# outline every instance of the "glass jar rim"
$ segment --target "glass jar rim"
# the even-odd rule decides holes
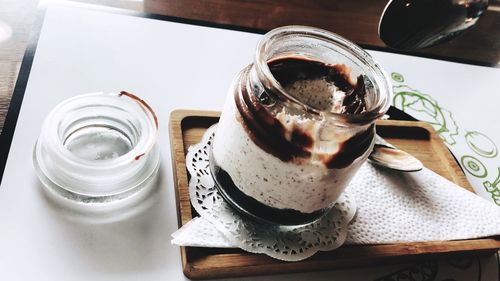
[[[255,53],[254,60],[254,64],[257,76],[261,81],[266,81],[265,87],[272,89],[280,98],[290,102],[296,106],[304,108],[307,112],[323,116],[347,123],[359,123],[363,124],[372,122],[376,119],[381,117],[386,113],[390,106],[390,98],[392,95],[392,88],[389,77],[379,64],[373,60],[372,56],[356,44],[332,32],[318,28],[298,25],[291,25],[277,28],[272,30],[264,35],[258,43]],[[381,97],[379,104],[374,108],[366,112],[358,114],[344,114],[320,110],[304,103],[288,93],[274,77],[268,65],[269,60],[266,56],[276,41],[285,39],[289,36],[293,36],[316,39],[326,43],[330,43],[334,46],[348,51],[366,67],[366,70],[370,72],[377,83]]]
[[[53,127],[43,133],[47,137],[53,141],[54,147],[57,153],[64,156],[65,160],[77,165],[81,165],[87,167],[103,168],[104,167],[113,167],[118,166],[137,160],[150,151],[155,144],[158,133],[158,122],[156,114],[150,106],[142,99],[135,95],[125,91],[122,91],[118,93],[102,93],[104,92],[89,93],[75,96],[65,100],[56,105],[47,117],[44,126],[50,126],[49,124],[61,117],[60,115],[65,108],[72,104],[88,100],[92,98],[106,98],[113,99],[120,98],[123,96],[129,98],[138,104],[148,118],[149,123],[154,123],[155,136],[146,143],[136,144],[131,150],[124,154],[112,159],[104,159],[97,161],[82,158],[75,155],[68,150],[64,145],[58,134],[57,129]],[[109,106],[112,104],[107,104],[105,105]],[[54,123],[58,125],[55,121]]]

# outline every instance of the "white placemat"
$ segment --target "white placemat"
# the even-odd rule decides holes
[[[229,83],[237,72],[251,61],[255,45],[261,35],[168,22],[69,7],[59,6],[47,10],[3,178],[0,188],[0,221],[2,225],[0,233],[0,280],[157,280],[183,280],[179,248],[170,244],[170,236],[177,228],[174,190],[167,124],[170,111],[177,108],[221,110]],[[100,91],[110,91],[128,90],[141,96],[153,105],[160,121],[161,130],[159,137],[162,161],[160,187],[153,206],[130,220],[108,225],[82,224],[66,219],[44,199],[32,167],[32,150],[43,119],[53,106],[65,98],[84,93]],[[462,127],[487,134],[494,143],[500,143],[495,118],[490,114],[498,103],[499,95],[489,94],[499,90],[492,81],[497,81],[500,70],[482,67],[376,52],[370,52],[388,71],[402,73],[407,84],[431,95],[455,114]],[[414,264],[362,269],[254,278],[250,280],[331,280],[333,275],[338,280],[371,279],[411,269]],[[479,266],[473,262],[467,267],[468,273],[458,274],[454,271],[440,271],[449,267],[444,263],[430,264],[440,277],[473,276]],[[484,260],[482,268],[495,265],[492,258]],[[458,119],[461,111],[468,113]],[[477,98],[488,95],[489,100]],[[494,272],[494,268],[484,275]]]

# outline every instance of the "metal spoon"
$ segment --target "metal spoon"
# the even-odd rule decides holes
[[[375,145],[369,157],[372,163],[395,170],[405,172],[412,172],[419,171],[423,169],[423,165],[420,160],[419,160],[410,154],[395,147],[386,141],[382,138],[376,134],[375,139]]]
[[[409,50],[429,47],[451,39],[473,26],[488,7],[488,0],[468,0],[464,1],[454,0],[391,0],[386,6],[379,22],[379,36],[384,43],[390,47]]]

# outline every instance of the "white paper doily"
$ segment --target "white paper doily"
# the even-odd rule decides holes
[[[260,224],[244,217],[230,207],[220,196],[210,173],[209,162],[209,149],[214,136],[216,124],[206,131],[201,142],[189,148],[186,158],[186,164],[191,177],[189,184],[189,190],[191,202],[196,211],[205,219],[212,223],[215,227],[228,241],[230,245],[235,245],[244,250],[255,253],[263,253],[275,258],[288,261],[295,261],[304,259],[311,256],[318,251],[327,251],[335,249],[343,244],[347,235],[348,224],[352,219],[356,211],[356,204],[352,196],[344,192],[329,213],[319,220],[313,223],[299,227],[283,226],[273,226],[266,224]]]

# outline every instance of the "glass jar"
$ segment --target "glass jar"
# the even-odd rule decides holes
[[[226,103],[218,125],[210,157],[211,171],[217,187],[224,199],[241,213],[261,221],[284,225],[300,225],[314,221],[329,211],[358,169],[366,160],[374,145],[375,127],[374,121],[385,114],[389,106],[392,91],[388,77],[369,54],[353,43],[337,35],[321,29],[299,26],[288,26],[273,30],[265,35],[258,43],[253,63],[241,71],[231,85]]]
[[[50,193],[66,203],[73,202],[73,206],[80,207],[90,206],[93,212],[103,211],[123,205],[124,199],[132,197],[150,185],[158,172],[160,162],[159,153],[156,143],[158,128],[158,121],[152,108],[140,98],[128,92],[112,93],[95,93],[76,96],[59,103],[46,117],[34,149],[34,166],[40,180]]]

